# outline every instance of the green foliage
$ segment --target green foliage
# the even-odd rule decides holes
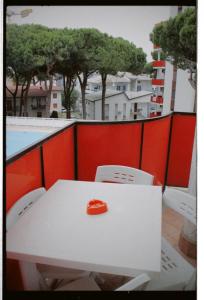
[[[79,97],[79,94],[77,90],[73,89],[70,96],[71,107],[74,111],[76,103],[76,102]],[[64,94],[62,94],[62,106],[64,106],[67,110],[67,104],[65,100]]]
[[[107,74],[115,74],[119,71],[128,71],[136,74],[141,73],[146,62],[146,55],[141,48],[137,48],[134,44],[127,41],[121,38],[114,38],[105,34],[94,28],[70,29],[66,28],[62,29],[48,28],[44,26],[31,24],[21,25],[12,24],[7,26],[6,47],[6,63],[7,75],[20,83],[20,81],[29,83],[31,79],[35,76],[42,80],[51,78],[55,73],[62,74],[64,85],[64,95],[65,103],[64,105],[69,112],[72,104],[73,90],[76,78],[83,73],[83,80],[80,82],[83,94],[85,89],[89,75],[97,70],[104,75],[104,80],[106,80]],[[185,39],[185,33],[182,38]]]
[[[148,74],[150,74],[150,76],[153,72],[152,62],[145,64],[143,71],[143,73]]]
[[[155,51],[151,52],[151,53],[153,60],[157,60],[158,58],[158,52],[156,51]],[[160,53],[160,60],[166,60],[166,58],[167,58],[165,53],[162,51]]]
[[[196,63],[196,9],[192,8],[188,8],[174,18],[171,18],[167,21],[162,22],[156,25],[155,26],[152,33],[150,34],[150,38],[153,43],[157,45],[160,45],[164,53],[167,57],[172,57],[175,64],[179,67],[184,69],[189,68],[189,64],[192,62]]]

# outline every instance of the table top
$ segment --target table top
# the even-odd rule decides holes
[[[130,276],[135,276],[142,271],[153,272],[160,272],[161,246],[161,229],[162,195],[161,187],[146,185],[136,185],[66,180],[58,180],[17,222],[7,233],[6,247],[7,251],[7,257],[36,263],[41,263],[83,270],[100,272]],[[90,199],[99,199],[106,202],[108,206],[108,212],[98,215],[87,215],[86,210],[87,204]]]

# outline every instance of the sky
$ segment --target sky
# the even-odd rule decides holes
[[[32,8],[32,13],[23,19],[20,15],[14,15],[9,19],[10,23],[24,24],[27,23],[41,24],[50,27],[62,28],[66,27],[71,28],[96,28],[102,32],[108,33],[114,37],[121,37],[134,43],[137,47],[141,47],[147,55],[147,62],[152,61],[151,52],[153,50],[152,43],[149,39],[149,35],[155,24],[163,20],[169,19],[170,15],[170,6],[25,6],[9,6],[8,9],[18,13],[23,9]]]

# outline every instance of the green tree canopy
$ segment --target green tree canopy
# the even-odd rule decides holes
[[[143,73],[148,74],[152,75],[151,74],[153,73],[153,69],[152,62],[145,64],[143,71]]]
[[[155,51],[151,52],[151,53],[153,60],[157,60],[158,56],[158,52],[156,51]],[[165,53],[163,52],[165,51],[161,51],[160,54],[160,60],[166,60],[166,58],[167,58]]]
[[[179,14],[175,17],[163,22],[156,24],[150,36],[151,41],[156,45],[160,45],[166,57],[172,57],[174,64],[183,69],[190,68],[192,64],[196,62],[196,9],[192,8],[187,8],[183,12]]]

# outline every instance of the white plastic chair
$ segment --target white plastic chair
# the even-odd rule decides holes
[[[196,269],[181,256],[170,244],[166,239],[162,238],[162,247],[161,266],[161,270],[159,278],[152,277],[150,282],[146,285],[146,290],[190,290],[195,289],[196,283],[195,284],[196,276]],[[164,204],[182,215],[188,220],[194,224],[195,227],[196,223],[196,200],[194,196],[178,190],[166,187],[163,197]]]
[[[18,220],[24,213],[28,211],[33,204],[46,192],[45,188],[42,187],[34,190],[28,193],[19,199],[10,209],[7,214],[6,219],[6,230],[8,231]]]
[[[103,182],[105,181],[118,183],[137,184],[151,185],[153,184],[154,176],[144,171],[135,168],[123,166],[115,165],[106,165],[102,166],[98,166],[96,172],[95,181],[99,182]]]
[[[73,290],[78,291],[92,290],[99,291],[101,290],[97,283],[96,282],[93,277],[89,276],[91,277],[86,277],[72,282],[55,289],[55,291],[62,291],[66,290],[69,291]],[[139,275],[135,278],[132,279],[128,282],[116,289],[114,290],[117,291],[126,291],[141,290],[147,284],[150,279],[150,278],[146,273]]]
[[[57,267],[48,265],[40,264],[36,264],[37,270],[43,278],[46,283],[47,287],[51,286],[59,280],[65,279],[70,280],[74,280],[82,277],[87,276],[91,273],[89,272],[65,268],[61,267]],[[46,192],[45,188],[42,187],[34,190],[28,193],[18,200],[11,208],[8,212],[7,214],[6,221],[6,229],[9,230],[18,220],[23,214],[27,212],[36,201]],[[43,289],[43,285],[42,283],[42,287]],[[44,283],[44,287],[45,289],[45,285]]]

